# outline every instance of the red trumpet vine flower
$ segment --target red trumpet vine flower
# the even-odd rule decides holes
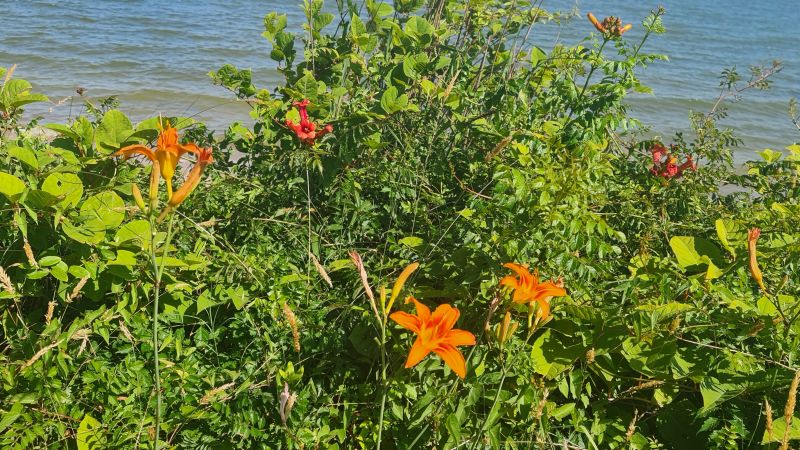
[[[650,170],[653,175],[660,176],[667,179],[680,177],[685,170],[696,170],[697,167],[691,156],[687,156],[686,161],[682,164],[678,165],[678,159],[669,151],[678,147],[671,145],[669,150],[660,143],[655,143],[650,150],[652,155],[653,165]]]
[[[311,146],[315,145],[315,140],[333,131],[333,127],[329,124],[324,126],[319,130],[317,130],[317,125],[309,120],[307,108],[310,102],[307,98],[299,102],[294,102],[293,105],[298,108],[300,119],[300,123],[295,123],[290,119],[286,119],[285,124],[289,128],[296,134],[302,143]]]
[[[589,20],[595,27],[595,28],[607,38],[620,37],[626,32],[632,28],[632,24],[627,24],[623,26],[620,18],[613,16],[606,17],[601,23],[590,11],[587,15]]]
[[[417,314],[415,315],[400,311],[392,313],[389,317],[403,327],[417,334],[417,338],[410,350],[405,367],[410,368],[422,361],[426,356],[432,352],[436,353],[459,377],[466,378],[466,361],[457,347],[475,345],[476,341],[475,336],[467,331],[453,328],[460,314],[458,309],[454,308],[448,304],[439,305],[432,314],[429,308],[412,297],[408,297],[406,302],[413,301],[416,307]]]

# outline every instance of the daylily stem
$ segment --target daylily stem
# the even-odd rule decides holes
[[[157,232],[156,221],[151,211],[150,219],[151,231],[151,240],[150,245],[151,255],[151,267],[155,278],[154,289],[153,332],[154,366],[155,387],[157,404],[155,412],[155,432],[154,449],[159,450],[160,446],[159,437],[160,433],[161,411],[162,401],[161,397],[160,380],[159,343],[158,338],[159,302],[160,288],[164,267],[163,259],[168,252],[173,232],[174,215],[170,215],[166,239],[161,264],[158,263],[158,259],[156,253],[156,242]]]
[[[386,330],[386,321],[384,320],[381,324],[381,339],[380,343],[381,361],[381,399],[379,421],[379,425],[377,445],[377,449],[381,450],[382,438],[383,423],[387,390],[386,379],[386,359],[385,352]]]
[[[513,359],[509,363],[504,365],[502,375],[491,407],[478,432],[478,436],[469,450],[474,450],[478,444],[483,433],[484,432],[489,420],[499,401],[500,394],[501,394],[504,382],[508,374],[508,369],[513,366],[517,358],[522,352],[517,352],[513,355]],[[529,343],[531,338],[534,334],[536,330],[535,325],[529,332],[524,345],[526,347]]]

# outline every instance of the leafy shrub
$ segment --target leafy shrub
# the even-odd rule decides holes
[[[235,123],[219,138],[185,118],[169,118],[190,141],[216,149],[203,183],[164,223],[149,205],[139,206],[132,185],[147,185],[147,165],[121,163],[110,156],[121,148],[155,142],[166,118],[152,118],[134,126],[111,102],[70,123],[47,125],[58,137],[46,140],[31,126],[19,125],[24,103],[46,100],[9,75],[0,94],[2,233],[0,310],[3,324],[0,442],[9,449],[58,445],[82,448],[164,445],[182,448],[686,448],[775,446],[800,437],[793,405],[798,383],[798,193],[800,146],[789,146],[789,155],[766,150],[740,174],[732,165],[733,131],[717,127],[723,109],[691,114],[692,136],[677,135],[669,155],[658,153],[660,142],[642,137],[640,124],[628,117],[624,97],[631,91],[645,91],[635,73],[661,56],[642,53],[646,40],[664,31],[661,8],[644,19],[642,38],[636,43],[607,21],[583,43],[545,50],[529,43],[530,29],[561,16],[523,2],[337,3],[336,16],[314,0],[304,4],[307,21],[300,36],[287,30],[285,15],[267,14],[264,33],[285,82],[272,92],[254,86],[250,72],[227,65],[210,76],[252,106],[253,128]],[[455,327],[473,336],[477,345],[456,347],[467,367],[462,380],[457,356],[433,344],[423,330],[424,308],[411,320],[410,295],[452,320],[435,337]],[[508,261],[539,269],[539,286],[524,274],[511,282]],[[699,165],[665,177],[656,169],[690,157]],[[423,359],[408,357],[414,333],[434,351]],[[766,87],[773,70],[757,71],[748,87]],[[728,73],[723,87],[737,93],[738,76]],[[156,393],[156,366],[162,389]]]

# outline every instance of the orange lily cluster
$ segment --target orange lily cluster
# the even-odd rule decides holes
[[[307,98],[299,102],[294,102],[293,105],[298,108],[300,119],[300,123],[295,123],[290,119],[286,119],[285,123],[288,128],[292,130],[303,144],[311,146],[315,144],[316,139],[320,138],[326,134],[333,131],[332,125],[328,124],[317,130],[317,125],[309,120],[307,108],[310,103]]]
[[[212,149],[199,147],[193,143],[179,144],[177,131],[167,120],[158,137],[156,148],[152,149],[140,144],[136,144],[125,147],[116,152],[114,156],[130,157],[136,155],[143,155],[152,162],[149,197],[150,203],[149,212],[153,213],[158,206],[158,188],[160,177],[164,177],[167,188],[168,205],[161,214],[161,218],[182,203],[197,186],[204,170],[207,165],[213,162]],[[174,192],[172,182],[177,165],[181,158],[185,153],[194,153],[197,157],[196,162],[183,184]],[[133,189],[134,198],[141,209],[146,211],[138,186],[134,184]]]
[[[540,282],[537,270],[532,275],[527,267],[514,263],[507,263],[502,266],[510,269],[515,272],[517,276],[510,275],[503,277],[500,281],[500,286],[506,286],[514,290],[512,298],[514,303],[527,304],[532,307],[537,306],[536,314],[537,322],[546,320],[550,315],[550,299],[553,297],[561,297],[566,295],[566,291],[563,287],[563,282],[560,280],[556,282],[552,281]]]
[[[466,365],[464,357],[456,347],[461,346],[470,346],[476,344],[475,336],[468,331],[453,328],[460,314],[459,310],[447,304],[439,305],[432,314],[429,308],[412,297],[408,297],[406,303],[411,302],[415,303],[417,315],[414,315],[400,311],[392,313],[389,317],[401,326],[417,334],[417,338],[412,346],[405,364],[406,369],[416,365],[432,352],[436,354],[462,379],[466,377]]]
[[[623,26],[620,18],[613,16],[606,17],[601,23],[590,11],[587,15],[589,20],[595,27],[595,28],[607,38],[621,37],[626,32],[632,29],[632,24],[627,24]]]
[[[652,155],[653,162],[653,166],[650,170],[652,174],[666,178],[679,178],[686,169],[695,171],[697,167],[690,154],[683,164],[678,165],[678,159],[669,152],[677,148],[674,144],[670,146],[669,150],[659,143],[655,143],[650,150]]]

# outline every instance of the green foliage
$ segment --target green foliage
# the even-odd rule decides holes
[[[661,8],[645,19],[642,41],[619,38],[542,49],[527,40],[533,27],[561,17],[524,2],[337,2],[335,14],[318,0],[304,2],[303,29],[288,30],[286,15],[267,14],[264,33],[284,82],[272,91],[257,88],[251,72],[226,65],[210,76],[252,107],[253,129],[235,123],[216,138],[190,119],[169,118],[193,140],[216,149],[204,182],[180,209],[171,234],[143,216],[133,200],[132,183],[146,187],[149,173],[142,164],[123,164],[109,156],[125,144],[154,144],[160,117],[133,124],[111,98],[67,124],[46,124],[57,136],[49,140],[20,123],[24,102],[44,99],[25,82],[7,76],[0,99],[0,243],[0,316],[3,341],[0,347],[0,447],[136,448],[152,446],[157,435],[170,448],[623,448],[747,448],[780,443],[787,425],[782,415],[797,364],[800,335],[799,146],[764,152],[742,172],[732,166],[731,148],[740,143],[732,130],[718,128],[724,101],[749,87],[766,88],[770,71],[759,69],[744,87],[736,70],[725,72],[720,100],[710,113],[690,113],[691,133],[675,134],[675,157],[693,156],[700,166],[671,179],[652,174],[651,141],[642,139],[642,126],[627,115],[626,94],[646,91],[636,73],[661,56],[642,53],[644,41],[665,31]],[[448,302],[461,311],[457,328],[473,332],[478,345],[463,348],[468,374],[462,381],[436,355],[406,369],[412,335],[374,312],[370,302],[414,296],[431,307]],[[544,278],[562,278],[569,296],[552,300],[553,318],[534,323],[530,311],[497,287],[506,261],[528,264]],[[305,99],[316,130],[330,123],[334,131],[303,143],[285,123],[301,121],[293,102]],[[158,336],[163,400],[161,427],[156,431],[153,338]],[[762,228],[756,254],[767,292],[751,279],[747,230]],[[385,293],[412,260],[421,264],[405,284]],[[153,291],[159,288],[161,325],[153,335]],[[356,249],[365,264],[364,281],[348,257]],[[775,408],[772,430],[765,425],[765,400]],[[794,419],[787,437],[797,439],[800,419]],[[152,271],[152,261],[164,269],[163,278]],[[394,311],[410,308],[396,300]]]

